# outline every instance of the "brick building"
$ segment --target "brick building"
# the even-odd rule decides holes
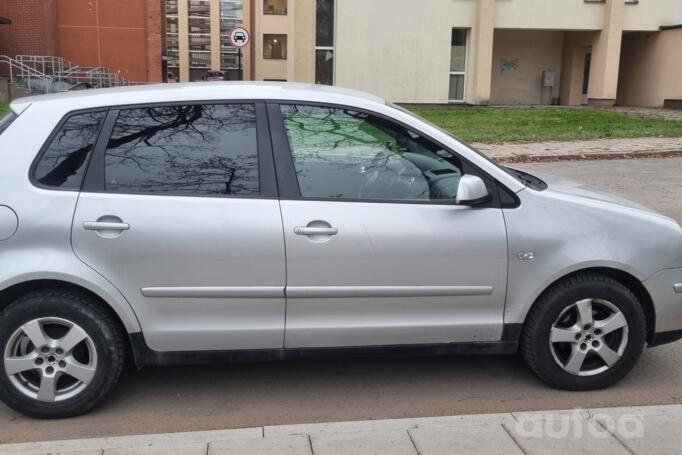
[[[0,17],[6,17],[12,21],[11,25],[0,27],[0,55],[16,56],[22,54],[60,56],[78,65],[92,67],[107,67],[130,81],[161,81],[163,76],[162,59],[164,45],[163,38],[164,0],[1,0],[0,5]]]

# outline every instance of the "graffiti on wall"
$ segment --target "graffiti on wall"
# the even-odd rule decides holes
[[[505,72],[517,70],[519,69],[519,63],[520,59],[518,58],[502,58],[501,60],[500,71],[503,75]]]

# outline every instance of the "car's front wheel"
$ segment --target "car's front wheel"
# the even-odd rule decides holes
[[[3,361],[0,365],[0,398],[10,407],[29,416],[41,418],[59,418],[75,416],[88,411],[101,402],[117,383],[125,360],[125,348],[123,335],[112,315],[90,296],[76,291],[61,289],[47,289],[33,292],[18,299],[0,313],[0,345],[3,355]]]
[[[534,305],[527,318],[521,343],[521,351],[528,365],[544,382],[558,388],[570,390],[586,390],[603,388],[613,384],[622,378],[633,368],[641,354],[646,340],[646,319],[641,305],[633,293],[623,285],[609,277],[596,274],[585,274],[570,277],[552,287]]]

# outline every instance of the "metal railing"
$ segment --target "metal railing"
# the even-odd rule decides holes
[[[82,84],[86,84],[91,87],[96,88],[100,88],[131,85],[131,82],[105,67],[85,67],[76,64],[57,56],[17,55],[16,60],[24,64],[53,77],[55,81],[72,83],[72,86]]]
[[[18,55],[14,58],[0,54],[0,74],[8,77],[11,83],[23,85],[28,92],[35,91],[46,93],[66,91],[76,88],[102,88],[146,84],[142,82],[132,82],[105,67],[83,67],[57,56],[25,55]]]
[[[53,86],[53,79],[48,75],[36,69],[17,60],[4,55],[0,55],[0,74],[6,75],[9,79],[10,83],[22,83],[26,86],[27,91],[31,91],[38,87],[47,87],[45,93],[49,93],[50,88]],[[35,83],[42,80],[42,83]]]

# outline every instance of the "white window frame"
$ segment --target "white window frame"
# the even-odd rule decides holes
[[[450,30],[450,39],[452,39],[452,30],[466,30],[465,58],[464,71],[450,71],[448,78],[448,103],[453,104],[461,104],[466,103],[467,94],[468,78],[469,57],[470,41],[471,29],[462,27],[452,27]],[[450,76],[454,75],[460,75],[464,76],[463,93],[463,98],[458,100],[450,99],[450,92],[449,88],[450,80]],[[450,66],[453,64],[450,60]]]

